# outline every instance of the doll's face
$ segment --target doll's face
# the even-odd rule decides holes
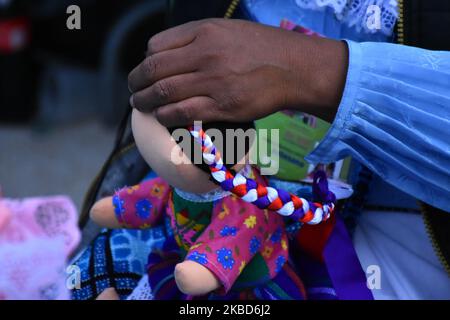
[[[152,113],[145,114],[133,108],[132,115],[132,128],[137,147],[145,160],[155,172],[172,186],[191,193],[205,193],[219,187],[209,180],[209,175],[191,163],[186,155],[182,152],[180,147],[171,136],[167,128],[159,123]],[[172,161],[172,156],[174,153],[183,158],[182,164],[177,164]],[[237,171],[241,169],[245,165],[239,164],[232,168]]]

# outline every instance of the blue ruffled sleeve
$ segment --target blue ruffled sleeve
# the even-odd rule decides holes
[[[450,52],[432,51],[405,46],[385,43],[359,43],[347,41],[349,49],[349,67],[343,96],[335,119],[327,134],[317,147],[305,158],[312,163],[327,163],[336,161],[350,155],[379,175],[386,181],[401,190],[423,201],[447,211],[450,207]]]

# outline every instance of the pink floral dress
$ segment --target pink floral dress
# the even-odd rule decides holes
[[[184,258],[199,263],[207,268],[219,279],[223,286],[220,291],[226,293],[232,288],[244,288],[273,279],[283,267],[288,259],[288,241],[282,217],[247,203],[231,194],[211,202],[194,202],[183,198],[161,178],[157,177],[132,187],[127,187],[118,191],[113,198],[113,202],[118,220],[125,228],[147,228],[159,223],[163,216],[167,217],[180,253],[180,258],[177,262]],[[253,177],[265,183],[254,168],[252,172]],[[149,270],[154,269],[154,263],[149,263]]]

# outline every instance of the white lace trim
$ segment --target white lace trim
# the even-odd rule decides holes
[[[126,300],[153,300],[154,298],[150,285],[149,286],[148,276],[146,273],[140,280],[135,288],[127,298]]]
[[[296,0],[297,5],[303,8],[316,10],[321,9],[328,6],[329,7],[333,8],[336,13],[342,13],[347,3],[347,0]]]
[[[216,201],[225,197],[231,194],[232,193],[222,190],[219,186],[219,188],[213,190],[209,192],[201,194],[197,194],[184,191],[174,187],[176,194],[185,200],[193,202],[211,202]]]
[[[355,27],[359,33],[363,31],[367,33],[372,33],[381,32],[386,35],[389,36],[393,34],[394,29],[398,15],[397,0],[295,0],[296,4],[302,8],[316,10],[323,10],[327,7],[333,8],[336,18],[351,27]]]

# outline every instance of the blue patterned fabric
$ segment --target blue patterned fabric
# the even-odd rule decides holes
[[[106,288],[111,287],[115,287],[122,300],[131,293],[146,270],[146,265],[148,256],[151,250],[161,248],[166,238],[166,234],[164,226],[159,226],[151,229],[139,230],[120,229],[114,230],[104,230],[99,235],[78,257],[74,259],[73,265],[78,266],[81,271],[81,288],[72,290],[72,298],[75,300],[85,300],[94,299]]]

